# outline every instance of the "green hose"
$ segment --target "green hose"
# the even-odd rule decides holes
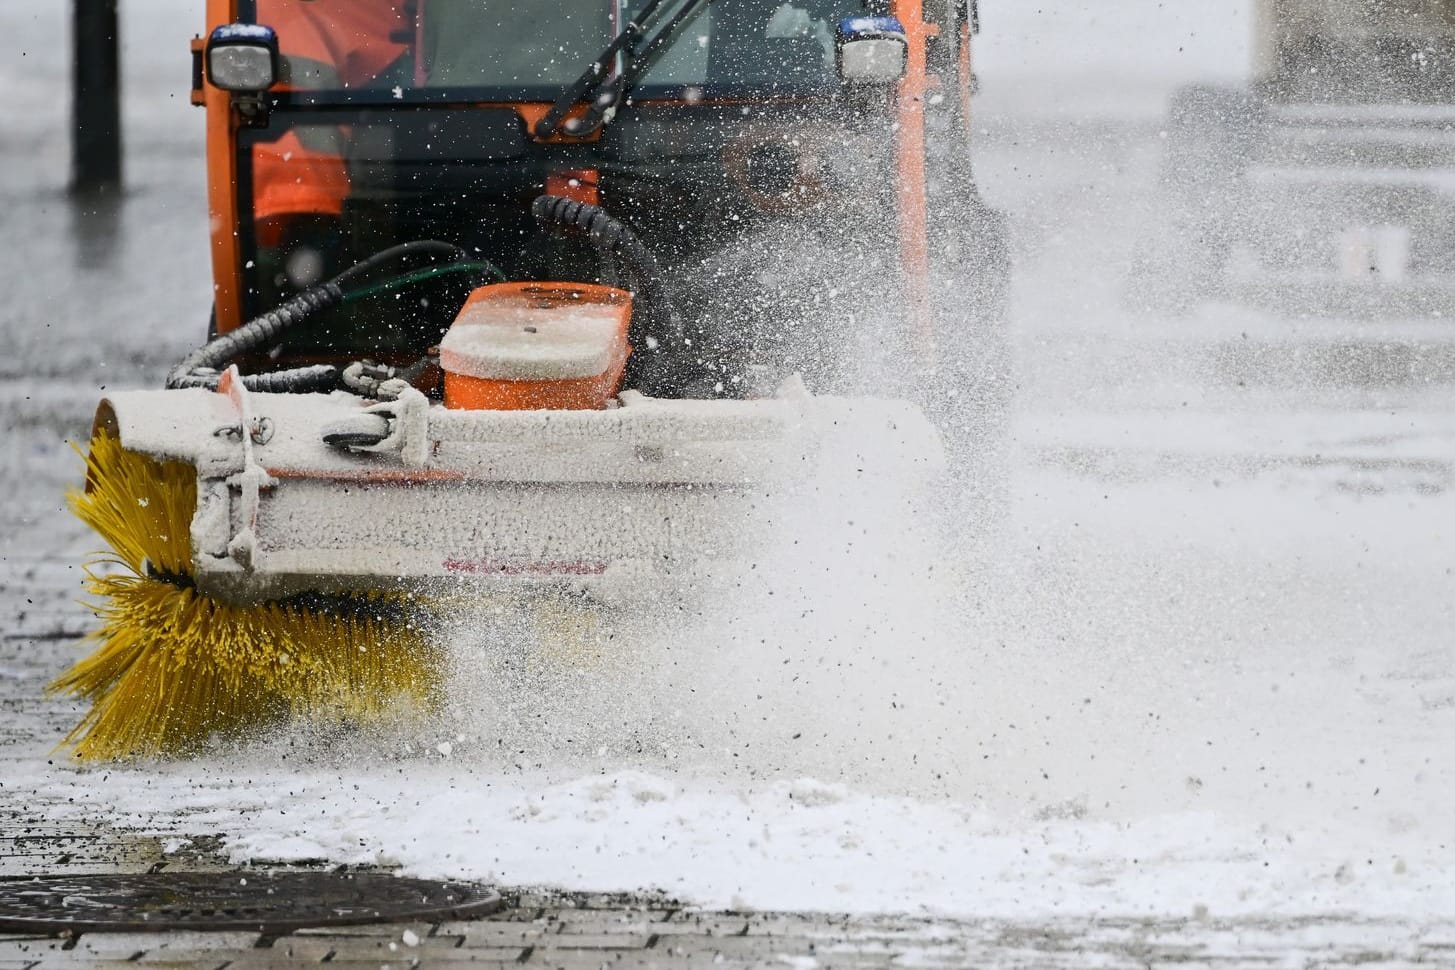
[[[347,291],[342,301],[347,304],[379,294],[407,287],[436,277],[465,272],[488,272],[497,282],[506,282],[507,278],[503,272],[492,263],[481,261],[477,262],[459,262],[425,268],[390,278],[360,289]]]

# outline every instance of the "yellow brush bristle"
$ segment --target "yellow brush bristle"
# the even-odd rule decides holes
[[[411,604],[398,594],[361,593],[346,597],[304,597],[252,606],[225,604],[198,593],[187,584],[191,563],[189,530],[196,496],[196,472],[183,462],[162,462],[124,449],[113,436],[97,435],[87,456],[87,490],[69,495],[70,509],[104,538],[114,552],[88,565],[87,590],[99,599],[94,608],[102,625],[86,639],[99,644],[95,652],[56,680],[49,689],[89,699],[93,708],[66,738],[80,759],[106,759],[185,753],[213,735],[234,733],[273,719],[325,713],[362,717],[392,708],[400,702],[429,703],[439,690],[439,659]],[[110,572],[96,570],[100,563],[113,564]]]

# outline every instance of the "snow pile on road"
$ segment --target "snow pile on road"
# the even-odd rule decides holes
[[[229,832],[227,853],[234,863],[315,861],[400,866],[409,874],[493,880],[509,886],[546,884],[581,890],[655,889],[706,907],[1030,917],[1055,914],[1265,916],[1355,909],[1366,917],[1434,915],[1455,890],[1455,872],[1412,842],[1311,820],[1293,827],[1232,825],[1214,813],[1191,813],[1118,822],[1087,820],[1076,806],[1013,826],[963,804],[865,795],[804,778],[745,789],[629,771],[556,781],[534,774],[500,776],[435,753],[432,759],[360,766],[344,771],[289,770],[265,763],[112,771],[103,785],[95,775],[45,780],[43,796],[75,814],[179,832]]]

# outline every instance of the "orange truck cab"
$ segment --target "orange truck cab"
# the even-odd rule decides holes
[[[696,362],[695,384],[667,389],[705,396],[737,394],[747,364],[804,372],[832,387],[853,331],[870,319],[893,319],[885,338],[932,360],[941,342],[973,336],[974,319],[998,313],[1003,255],[999,224],[981,202],[970,171],[971,38],[978,24],[968,0],[208,0],[208,38],[195,44],[194,100],[206,106],[216,334],[225,334],[372,254],[418,238],[441,241],[468,255],[474,276],[420,261],[407,290],[366,291],[288,333],[277,352],[248,362],[255,369],[368,354],[380,360],[409,360],[434,351],[481,283],[568,284],[609,312],[630,319],[628,382],[645,382],[646,348],[660,343],[639,321],[665,319]],[[566,202],[607,209],[623,232],[640,240],[654,280],[601,246],[604,229]],[[490,400],[489,375],[464,376],[452,391],[463,399]],[[498,292],[481,312],[509,307]]]

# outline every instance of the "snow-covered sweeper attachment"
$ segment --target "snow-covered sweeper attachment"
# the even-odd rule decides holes
[[[245,377],[233,365],[191,386],[111,394],[100,403],[90,448],[86,488],[72,505],[113,547],[111,567],[94,566],[90,590],[100,598],[99,650],[56,683],[95,705],[70,737],[82,757],[121,757],[185,751],[212,735],[279,718],[331,711],[365,715],[401,703],[427,703],[439,686],[441,647],[433,637],[437,609],[459,607],[484,590],[662,588],[711,576],[715,566],[760,556],[835,475],[910,483],[904,502],[924,501],[944,462],[937,433],[917,407],[906,402],[811,396],[791,377],[772,396],[743,400],[662,399],[619,388],[627,357],[631,294],[608,287],[574,284],[495,284],[475,289],[438,347],[438,400],[389,368],[351,365],[342,377],[349,390],[295,393],[248,388],[285,384],[289,372]]]

